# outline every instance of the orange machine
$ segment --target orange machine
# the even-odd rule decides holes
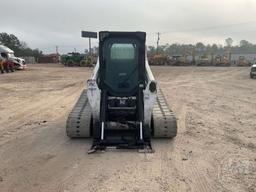
[[[250,62],[247,60],[246,59],[244,56],[239,56],[238,62],[237,66],[250,66]]]
[[[215,66],[230,66],[229,58],[228,55],[226,55],[220,56],[222,55],[217,55],[215,58]]]
[[[170,65],[170,59],[168,55],[164,54],[155,54],[157,55],[148,56],[148,61],[150,65]]]

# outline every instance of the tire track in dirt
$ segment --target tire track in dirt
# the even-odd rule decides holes
[[[41,124],[54,120],[54,119],[60,117],[58,116],[63,114],[63,109],[59,110],[58,109],[59,113],[55,113],[55,117],[47,117],[47,114],[55,108],[55,110],[57,109],[59,105],[63,106],[64,105],[69,105],[73,103],[73,99],[75,95],[77,97],[81,89],[82,88],[76,86],[72,87],[68,87],[68,89],[64,90],[64,92],[61,97],[49,96],[45,99],[41,99],[40,101],[33,105],[32,106],[28,105],[22,106],[24,105],[20,105],[20,109],[17,110],[22,112],[18,113],[15,114],[15,118],[11,123],[9,119],[0,123],[3,124],[2,129],[6,131],[1,132],[0,139],[0,145],[1,145],[10,139],[18,133],[22,132],[27,131],[26,129],[30,130],[36,127]],[[38,119],[38,114],[40,114],[39,118]]]
[[[209,176],[205,174],[206,169],[202,171],[202,169],[199,164],[191,159],[192,160],[189,159],[184,162],[183,167],[185,167],[183,174],[187,181],[186,186],[190,185],[194,186],[192,187],[193,191],[218,191],[218,188],[215,187],[217,183],[213,182],[209,182],[207,178],[209,177]],[[186,142],[185,139],[184,135],[182,136],[184,137],[179,137],[179,134],[185,134],[187,130],[186,129],[186,123],[187,107],[185,103],[179,107],[175,107],[179,109],[181,108],[181,110],[176,111],[179,120],[178,121],[178,135],[176,139],[177,145],[177,149],[182,152],[182,148],[178,149],[179,142],[181,145]],[[186,86],[190,88],[195,88],[199,90],[205,90],[209,91],[211,90],[207,87],[206,83],[217,81],[225,79],[227,77],[219,77],[217,78],[205,81],[204,82],[202,78],[193,79],[195,83],[191,83],[191,81],[186,79],[185,82],[181,80],[175,81],[171,87],[168,87],[168,89],[172,89],[173,87],[177,86],[177,81],[179,87],[183,85],[184,86]],[[211,160],[209,155],[209,159],[205,159],[203,163],[206,163]],[[190,186],[186,188],[190,190],[192,190]],[[176,169],[181,170],[181,166]],[[178,158],[182,158],[181,154]],[[228,73],[224,73],[225,75],[229,73],[228,71]],[[190,180],[188,179],[186,178],[190,178]]]
[[[15,137],[17,138],[19,135],[17,134],[20,134],[28,131],[28,130],[32,131],[33,129],[41,127],[44,123],[48,123],[48,122],[53,120],[46,120],[40,121],[31,119],[29,122],[18,122],[20,121],[11,124],[11,125],[8,126],[12,128],[10,130],[10,128],[6,131],[3,132],[0,137],[0,146],[4,144],[6,142]],[[28,114],[27,118],[30,117],[30,118],[37,115],[34,113],[32,114]],[[48,106],[44,106],[46,107],[39,109],[41,110],[48,111],[46,110],[50,107]],[[57,102],[54,104],[58,104]]]

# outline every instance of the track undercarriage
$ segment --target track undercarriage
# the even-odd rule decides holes
[[[132,122],[116,123],[113,122],[108,124],[105,128],[105,132],[104,139],[100,139],[94,140],[92,145],[88,152],[88,153],[92,153],[98,150],[105,150],[106,148],[127,149],[138,149],[139,152],[153,152],[151,144],[151,138],[172,138],[176,136],[177,132],[177,124],[176,119],[174,114],[168,105],[161,90],[159,90],[156,102],[154,106],[151,125],[148,129],[149,132],[142,134],[145,138],[141,141],[138,137],[139,128],[140,124]],[[84,90],[81,95],[79,99],[71,112],[68,117],[67,122],[66,130],[67,134],[70,138],[89,138],[98,134],[98,137],[100,137],[100,133],[94,133],[93,131],[101,129],[95,129],[94,125],[95,126],[101,126],[100,123],[94,120],[91,111],[91,107],[89,104],[87,96],[87,90]]]

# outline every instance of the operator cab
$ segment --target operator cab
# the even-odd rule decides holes
[[[145,83],[145,36],[146,36],[144,32],[99,32],[100,41],[99,52],[100,62],[98,84],[100,89],[105,91],[106,104],[106,108],[108,116],[108,120],[115,121],[120,121],[120,119],[133,119],[137,117],[138,111],[138,104],[139,92],[144,89]]]
[[[144,142],[148,139],[149,141],[149,136],[143,138],[145,131],[143,132],[144,113],[143,92],[146,84],[145,80],[146,76],[145,59],[145,48],[146,32],[115,32],[103,31],[99,33],[99,67],[97,81],[98,86],[101,91],[100,118],[101,125],[94,129],[94,138],[98,138],[101,137],[101,142],[108,140],[108,145],[115,144],[113,145],[127,143],[127,141],[135,142],[140,141],[144,146]]]

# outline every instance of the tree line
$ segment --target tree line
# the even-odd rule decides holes
[[[237,53],[256,53],[256,45],[246,40],[241,40],[238,45],[233,45],[233,39],[229,37],[229,38],[225,39],[225,45],[218,44],[204,44],[201,42],[194,44],[180,44],[176,43],[172,44],[159,45],[158,47],[152,46],[148,46],[148,54],[150,55],[158,53],[158,54],[179,55],[192,55],[193,53],[198,54],[222,54],[226,52]],[[19,40],[15,35],[2,32],[0,35],[0,44],[8,47],[14,51],[16,56],[34,56],[36,60],[39,57],[43,55],[42,51],[38,49],[33,49],[29,48],[26,42]],[[94,48],[92,51],[97,53],[97,48]]]
[[[14,35],[3,32],[1,33],[0,34],[0,44],[5,46],[9,48],[14,51],[15,55],[19,57],[22,56],[32,56],[36,59],[44,54],[43,53],[43,52],[38,49],[33,49],[29,48],[25,41],[21,41]]]
[[[153,46],[148,46],[148,54],[157,54],[180,55],[190,55],[194,52],[196,54],[222,54],[226,52],[237,53],[256,53],[256,44],[254,44],[246,40],[241,40],[238,45],[233,45],[233,39],[229,37],[229,38],[225,39],[225,44],[224,46],[220,44],[206,44],[206,45],[201,42],[199,42],[195,44],[177,44],[179,43],[161,45],[157,47]]]

